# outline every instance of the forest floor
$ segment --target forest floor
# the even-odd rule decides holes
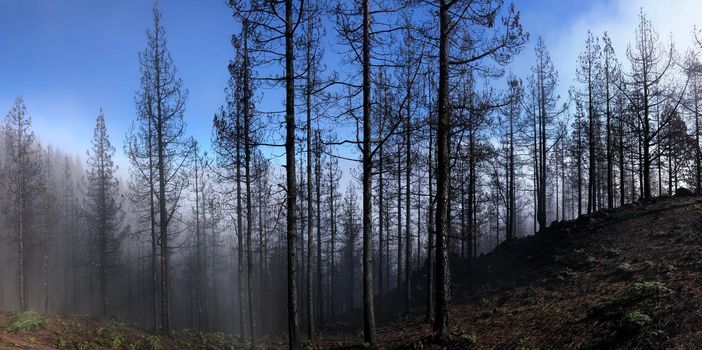
[[[151,350],[180,349],[237,349],[236,340],[232,336],[221,333],[204,333],[189,331],[175,331],[172,336],[159,336],[137,327],[116,321],[83,316],[55,315],[41,315],[31,312],[21,314],[2,312],[0,316],[0,349],[24,349],[39,350],[60,349],[83,350],[106,349]]]
[[[544,232],[518,240],[476,260],[470,269],[466,263],[457,263],[452,269],[451,341],[440,346],[431,344],[431,328],[424,320],[423,287],[414,292],[415,310],[411,313],[379,311],[377,319],[379,348],[390,349],[657,349],[663,348],[694,349],[702,345],[702,197],[673,197],[658,199],[648,204],[636,203],[614,210],[600,212],[574,220],[556,223]],[[181,331],[170,337],[161,337],[135,327],[113,321],[82,317],[57,315],[19,317],[11,313],[0,313],[0,349],[223,349],[238,348],[233,337],[222,334],[205,334]],[[363,348],[359,314],[328,325],[315,343],[305,343],[308,348]],[[397,303],[399,298],[389,298],[376,303],[380,310]],[[273,347],[283,347],[282,343],[268,344]]]
[[[615,210],[600,212],[574,220],[556,223],[539,235],[520,239],[509,246],[503,245],[491,253],[476,260],[470,273],[466,264],[458,264],[451,269],[453,278],[451,320],[452,341],[439,347],[431,344],[431,328],[424,320],[424,310],[419,295],[416,301],[418,311],[409,317],[397,318],[390,324],[379,322],[378,337],[380,345],[387,349],[426,349],[430,348],[475,349],[696,349],[702,346],[702,197],[671,197],[658,199],[648,204],[634,203]],[[331,329],[315,344],[321,348],[359,348],[363,331],[357,330],[355,339]]]

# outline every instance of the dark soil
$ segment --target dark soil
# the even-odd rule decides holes
[[[702,279],[702,198],[686,196],[660,199],[649,203],[635,203],[616,210],[600,212],[571,221],[554,223],[546,232],[498,247],[495,252],[479,258],[473,265],[472,274],[464,264],[452,267],[453,280],[451,321],[453,338],[449,343],[440,346],[431,344],[431,329],[420,313],[378,329],[380,347],[390,349],[425,349],[430,348],[475,349],[694,349],[702,347]],[[352,339],[347,335],[326,335],[316,344],[322,348],[362,347],[360,328]]]

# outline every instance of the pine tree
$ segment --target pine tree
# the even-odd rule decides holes
[[[122,224],[125,214],[122,209],[123,203],[123,198],[119,191],[119,182],[114,175],[118,169],[113,160],[115,149],[111,144],[107,131],[104,116],[101,110],[97,118],[92,141],[92,148],[88,153],[88,168],[86,172],[86,197],[84,201],[83,208],[87,222],[94,235],[97,257],[97,265],[99,270],[101,313],[106,318],[109,314],[109,294],[110,276],[115,266],[117,252],[123,237]]]
[[[138,136],[146,138],[144,143],[146,150],[141,154],[147,154],[148,164],[135,164],[139,166],[147,166],[147,170],[140,172],[146,174],[155,204],[151,213],[152,227],[158,228],[154,235],[160,249],[159,255],[160,275],[160,311],[161,331],[166,334],[171,333],[170,270],[170,254],[169,239],[174,233],[169,231],[169,226],[180,201],[180,195],[186,184],[183,174],[184,169],[183,165],[189,157],[190,148],[184,136],[185,126],[183,119],[188,92],[183,86],[182,80],[177,77],[177,71],[166,46],[165,31],[160,22],[162,16],[157,7],[153,7],[153,30],[147,32],[148,43],[146,49],[140,53],[139,59],[140,67],[140,90],[136,95],[137,109],[140,115],[138,121],[148,132]]]
[[[652,147],[657,143],[661,122],[657,127],[652,124],[653,113],[657,107],[667,100],[663,94],[662,79],[673,64],[673,48],[671,43],[669,48],[664,49],[660,41],[659,35],[655,30],[651,22],[641,9],[634,43],[627,48],[626,55],[631,64],[631,71],[626,74],[626,84],[629,89],[620,89],[626,96],[628,101],[633,107],[637,121],[637,136],[641,151],[641,171],[640,181],[642,189],[642,198],[647,199],[652,198],[651,183],[651,165],[657,157],[652,151]]]
[[[600,61],[601,49],[598,40],[589,31],[584,50],[579,57],[578,76],[579,81],[585,85],[586,92],[584,94],[586,99],[588,120],[588,148],[589,152],[588,173],[588,206],[587,210],[588,214],[592,213],[598,209],[597,205],[598,201],[597,194],[597,163],[596,163],[598,152],[597,147],[599,139],[598,127],[599,123],[599,114],[597,110],[597,105],[599,97],[599,83],[601,71]]]
[[[449,139],[452,130],[450,96],[450,66],[462,66],[472,70],[482,69],[493,76],[501,76],[501,69],[489,66],[491,62],[501,65],[508,63],[512,56],[520,51],[528,37],[522,31],[518,13],[511,6],[496,33],[492,34],[496,28],[494,19],[502,8],[502,2],[486,0],[466,3],[453,1],[440,0],[435,4],[438,14],[438,44],[438,68],[439,74],[437,102],[437,130],[436,151],[437,155],[436,236],[436,292],[435,315],[433,328],[438,340],[445,341],[449,336],[449,325],[450,283],[447,239],[450,219],[448,198],[450,189],[449,158]],[[471,27],[471,32],[479,35],[468,34],[464,37],[470,50],[465,50],[455,57],[452,46],[456,28]],[[460,13],[472,13],[471,17],[455,15]]]
[[[16,246],[18,257],[18,304],[20,311],[27,311],[27,294],[26,283],[28,279],[27,274],[27,252],[30,246],[29,228],[36,223],[31,220],[34,216],[36,197],[41,190],[41,163],[40,150],[32,130],[32,122],[22,98],[18,97],[3,122],[2,128],[6,143],[5,147],[6,157],[3,166],[3,181],[8,196],[6,204],[7,217],[12,233],[12,241]]]

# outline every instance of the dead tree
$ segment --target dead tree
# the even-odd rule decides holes
[[[140,90],[136,96],[138,110],[147,116],[139,121],[150,123],[151,134],[147,136],[154,138],[148,141],[153,149],[153,158],[151,166],[153,167],[154,197],[156,204],[155,217],[157,217],[160,269],[160,291],[161,331],[166,334],[171,333],[170,271],[169,225],[178,206],[185,184],[182,174],[182,167],[190,151],[184,138],[184,128],[183,115],[188,94],[187,90],[183,88],[182,80],[177,78],[175,66],[165,45],[165,30],[160,24],[161,14],[155,6],[153,12],[153,31],[147,31],[147,47],[140,55]]]
[[[85,216],[90,227],[94,231],[97,238],[97,249],[100,286],[99,290],[101,303],[101,315],[106,318],[109,314],[109,301],[108,297],[109,283],[109,277],[115,266],[115,256],[119,248],[123,236],[122,225],[125,214],[122,209],[123,199],[119,191],[119,183],[115,175],[117,168],[113,160],[115,149],[110,143],[105,122],[104,116],[100,110],[94,131],[92,143],[92,148],[88,153],[88,168],[86,172],[87,186],[83,209]]]
[[[626,96],[629,103],[633,106],[637,121],[636,125],[636,132],[641,150],[641,176],[642,198],[647,199],[652,198],[651,183],[651,165],[654,158],[651,149],[658,140],[658,132],[665,122],[661,123],[655,128],[652,124],[652,110],[668,99],[661,98],[665,89],[662,80],[673,63],[673,50],[672,43],[668,49],[663,49],[658,34],[654,29],[650,20],[646,18],[642,10],[639,15],[639,23],[637,27],[634,44],[627,47],[626,55],[631,64],[631,71],[625,74],[625,80],[618,90]]]
[[[501,3],[487,0],[464,3],[452,1],[439,0],[437,4],[439,26],[438,41],[439,73],[437,133],[437,199],[436,222],[436,293],[435,316],[433,328],[438,340],[445,341],[449,336],[449,322],[448,318],[450,299],[449,290],[450,282],[446,238],[448,231],[447,203],[449,187],[449,146],[448,139],[451,131],[449,99],[449,66],[459,66],[476,68],[489,59],[499,64],[506,64],[513,54],[520,50],[528,37],[522,32],[518,14],[511,7],[507,16],[502,19],[502,26],[494,27],[494,19],[502,8]],[[462,21],[466,28],[471,27],[471,33],[479,33],[472,36],[468,33],[467,39],[471,41],[471,49],[457,57],[451,47],[451,40],[455,34],[456,29]],[[471,13],[471,16],[459,16],[460,13]]]
[[[599,117],[596,106],[598,98],[599,88],[599,83],[601,72],[600,60],[601,50],[598,40],[589,31],[584,50],[579,57],[578,76],[579,81],[587,86],[584,94],[586,99],[588,115],[588,152],[589,156],[588,171],[588,206],[587,210],[588,214],[598,210],[597,203],[598,203],[597,179],[597,164],[596,162],[598,151],[597,147],[599,139],[598,131]]]
[[[30,241],[27,228],[32,224],[30,220],[37,195],[41,189],[40,177],[41,173],[40,150],[32,130],[31,118],[28,114],[23,99],[19,96],[15,101],[13,107],[5,117],[2,128],[6,143],[5,147],[6,157],[2,167],[3,173],[4,185],[8,195],[6,206],[8,221],[13,234],[12,239],[16,246],[18,257],[18,304],[20,311],[27,311],[27,291],[26,287],[27,275],[27,251]]]

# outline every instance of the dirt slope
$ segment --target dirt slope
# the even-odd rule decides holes
[[[475,262],[471,276],[464,265],[454,267],[452,274],[454,280],[452,318],[454,339],[444,347],[459,349],[656,349],[664,348],[689,349],[702,348],[702,280],[702,199],[694,197],[660,199],[650,204],[634,204],[609,212],[601,212],[574,221],[557,223],[544,233],[518,241],[511,246],[504,246]],[[379,337],[384,348],[430,348],[430,329],[419,314],[409,319],[379,330]],[[343,336],[331,335],[317,344],[321,347],[353,347],[359,345]]]

